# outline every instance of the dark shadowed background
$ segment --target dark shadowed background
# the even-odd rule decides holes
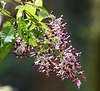
[[[68,23],[67,28],[66,26],[66,31],[68,31],[73,34],[72,35],[70,39],[71,41],[72,39],[72,45],[76,48],[76,52],[80,52],[81,51],[83,53],[81,58],[80,59],[82,67],[82,68],[85,72],[85,75],[87,79],[86,83],[81,77],[82,84],[81,89],[78,90],[77,85],[72,83],[72,81],[70,80],[63,80],[65,81],[61,82],[60,78],[57,78],[54,73],[50,75],[50,78],[46,77],[45,74],[41,74],[37,72],[37,67],[32,67],[32,64],[34,60],[33,58],[26,58],[20,59],[22,58],[17,58],[10,52],[5,59],[1,62],[0,63],[0,85],[3,86],[9,85],[10,86],[17,89],[19,91],[100,91],[100,48],[99,49],[100,45],[100,0],[44,0],[44,6],[49,12],[53,10],[55,15],[58,17],[59,17],[62,15],[64,15],[64,22]]]

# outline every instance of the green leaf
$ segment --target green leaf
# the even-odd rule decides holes
[[[55,16],[54,15],[50,15],[48,11],[43,7],[39,6],[35,7],[41,11],[37,12],[37,13],[39,17],[39,21],[43,21],[42,20],[47,18],[51,18],[55,19]]]
[[[4,15],[11,17],[12,17],[9,11],[8,11],[4,9],[0,9],[0,12]]]
[[[43,7],[39,6],[35,7],[40,10],[41,11],[42,11],[48,15],[50,15],[47,10]]]
[[[2,61],[7,55],[11,50],[13,46],[14,42],[5,44],[1,47],[0,48],[0,61]]]
[[[21,17],[19,18],[18,31],[19,37],[23,40],[27,42],[31,45],[36,46],[38,45],[36,41],[32,38],[32,36],[30,32],[28,32],[27,26],[28,22],[27,22],[22,18]],[[24,32],[26,32],[26,35],[24,35]],[[28,38],[29,37],[31,38]]]
[[[29,21],[30,20],[32,22],[33,22],[38,25],[39,24],[39,20],[38,16],[34,15],[34,17],[30,12],[26,11],[26,15],[30,17]]]
[[[44,38],[43,34],[39,31],[37,29],[33,29],[29,31],[27,31],[33,34],[35,38],[37,38],[41,40],[45,39]]]
[[[37,26],[35,24],[31,24],[30,29],[30,30],[35,28]]]
[[[9,26],[11,26],[11,22],[8,21],[3,24],[3,28]]]
[[[0,50],[0,61],[3,60],[10,51],[12,48],[14,43],[15,35],[16,34],[15,30],[13,26],[5,26],[1,29],[0,36],[1,43]],[[6,25],[6,24],[5,23],[5,25]]]
[[[31,5],[26,4],[25,6],[25,10],[29,12],[30,14],[34,16],[36,12],[36,8]],[[30,2],[30,4],[31,4],[31,3]]]
[[[13,39],[15,39],[16,32],[15,31],[14,27],[12,26],[8,26],[3,28],[2,28],[0,33],[1,45],[2,46],[5,44],[13,41]]]
[[[36,6],[41,6],[42,8],[43,4],[43,1],[41,0],[33,0],[33,3],[34,1]]]
[[[41,11],[37,12],[37,13],[39,17],[39,21],[44,20],[42,19],[48,15],[42,11]]]
[[[41,17],[40,20],[41,21],[47,18],[51,18],[56,19],[56,17],[52,15],[47,15],[49,16]]]
[[[58,39],[56,37],[55,42],[59,43],[58,42]]]
[[[23,7],[23,5],[19,5],[15,7],[15,9],[19,9]]]
[[[43,46],[40,50],[40,52],[42,52],[46,51],[49,47],[50,46],[47,45]]]
[[[16,16],[18,20],[19,17],[22,17],[23,13],[23,10],[26,8],[22,5],[18,5],[15,9],[19,9]]]
[[[34,46],[37,46],[38,45],[36,41],[32,38],[32,37],[31,35],[28,42],[30,42],[28,43]]]
[[[26,41],[28,40],[24,37],[24,32],[25,32],[29,31],[27,29],[27,23],[24,19],[20,17],[19,19],[18,28],[18,33],[21,38],[22,39]]]
[[[14,0],[17,2],[21,2],[21,0]]]
[[[47,25],[42,22],[40,22],[41,26],[39,26],[43,29],[48,30],[48,27],[46,26]]]
[[[46,17],[48,15],[42,11],[37,12],[39,16],[40,14],[42,17]]]

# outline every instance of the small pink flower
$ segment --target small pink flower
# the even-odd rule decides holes
[[[77,77],[77,84],[79,90],[80,88],[81,82]]]
[[[82,73],[81,77],[84,78],[85,82],[86,80],[86,78]]]
[[[58,49],[59,51],[59,45],[55,45],[55,49]]]

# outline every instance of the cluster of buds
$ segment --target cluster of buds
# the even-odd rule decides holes
[[[31,57],[37,55],[37,52],[35,52],[40,50],[40,46],[33,46],[27,43],[28,43],[21,39],[18,35],[15,40],[15,43],[14,43],[14,51],[13,51],[13,54],[15,54],[16,57],[18,58],[19,57],[22,58],[26,56],[26,57]],[[33,55],[34,52],[34,55]],[[37,50],[35,51],[35,50]]]
[[[80,57],[82,53],[77,53],[75,52],[75,48],[72,47],[71,42],[71,41],[67,39],[71,36],[71,33],[65,32],[65,28],[67,24],[63,22],[63,14],[61,17],[55,20],[51,19],[53,20],[49,21],[49,24],[47,24],[48,28],[49,35],[46,31],[44,35],[45,37],[44,43],[45,41],[49,41],[51,42],[44,45],[34,46],[32,46],[30,45],[24,41],[19,38],[21,37],[16,37],[15,46],[15,48],[14,53],[17,57],[18,55],[22,57],[23,56],[28,56],[30,57],[35,56],[35,60],[32,66],[34,66],[39,65],[38,72],[43,73],[45,72],[48,77],[51,72],[56,72],[56,76],[61,78],[61,82],[62,81],[65,79],[70,79],[74,82],[72,83],[77,83],[78,88],[80,88],[81,82],[78,77],[78,75],[80,75],[86,80],[85,76],[84,75],[84,71],[78,71],[78,69],[81,69],[80,63],[78,57]],[[46,51],[45,49],[41,51],[41,49],[45,48],[46,46]],[[34,39],[34,36],[33,37]]]

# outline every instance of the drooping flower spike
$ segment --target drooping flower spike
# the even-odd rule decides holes
[[[36,39],[33,35],[33,40],[34,38],[37,42],[44,43],[44,45],[34,46],[30,45],[26,42],[22,40],[21,40],[19,36],[16,37],[15,44],[15,49],[13,53],[17,56],[24,57],[22,56],[26,56],[30,57],[35,56],[35,60],[32,66],[34,66],[39,65],[38,72],[42,73],[46,73],[47,77],[48,75],[49,77],[51,72],[56,72],[56,76],[61,78],[61,82],[62,81],[65,79],[71,79],[73,83],[77,83],[78,88],[80,88],[81,82],[78,77],[80,75],[86,80],[85,76],[83,75],[85,74],[84,71],[78,71],[78,69],[81,69],[80,63],[78,57],[80,57],[82,53],[76,53],[75,50],[71,44],[71,40],[70,42],[69,38],[71,35],[71,33],[66,32],[65,26],[66,28],[67,24],[68,23],[64,23],[63,20],[63,14],[60,18],[56,19],[49,20],[49,23],[47,24],[48,30],[45,30],[45,33],[41,32],[45,38],[43,39],[45,40],[39,40],[37,37]],[[38,28],[37,27],[38,31],[42,31]],[[53,14],[53,12],[50,13]],[[24,35],[26,35],[25,32]]]

